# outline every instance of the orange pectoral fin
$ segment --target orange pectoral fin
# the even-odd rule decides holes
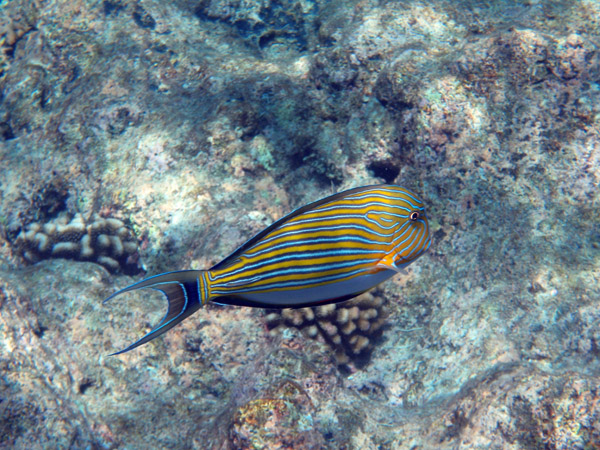
[[[376,269],[385,270],[383,269],[388,269],[393,270],[397,272],[401,271],[396,267],[394,263],[396,254],[395,255],[391,253],[386,255],[375,265],[374,270],[375,271],[379,271]]]

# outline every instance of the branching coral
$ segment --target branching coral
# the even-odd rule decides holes
[[[102,265],[112,272],[122,272],[130,274],[138,273],[140,269],[138,264],[137,243],[132,233],[120,220],[113,218],[103,218],[95,214],[86,222],[81,214],[77,214],[73,217],[62,215],[46,223],[31,223],[17,237],[15,244],[27,261],[33,263],[48,258],[67,258],[85,261],[93,261]]]
[[[266,318],[268,326],[272,328],[282,325],[303,330],[310,337],[314,339],[321,338],[335,350],[335,356],[338,364],[347,364],[351,359],[364,358],[373,347],[373,340],[380,332],[385,320],[384,302],[382,298],[371,293],[364,293],[354,300],[343,303],[323,305],[316,307],[297,309],[286,309],[268,314]]]

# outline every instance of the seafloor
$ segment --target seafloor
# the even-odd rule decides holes
[[[181,0],[0,0],[0,448],[242,449],[600,449],[600,0],[459,1]],[[364,301],[381,304],[382,327],[357,358],[351,349],[334,348],[324,335],[302,329],[307,315],[275,317],[257,309],[208,306],[160,339],[124,355],[107,357],[142,335],[165,313],[160,296],[137,291],[103,306],[102,298],[144,276],[170,270],[209,267],[261,229],[293,208],[349,187],[394,182],[420,193],[427,203],[434,239],[431,251]]]

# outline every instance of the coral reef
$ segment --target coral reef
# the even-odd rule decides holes
[[[345,364],[351,361],[364,360],[373,348],[375,339],[379,336],[382,326],[385,322],[384,299],[375,293],[367,292],[352,300],[346,302],[298,309],[284,309],[280,312],[272,312],[266,316],[267,326],[272,329],[282,325],[303,330],[310,338],[323,340],[335,350],[335,358],[338,364]]]
[[[305,427],[315,436],[314,448],[474,449],[479,448],[595,448],[599,446],[600,320],[600,235],[598,224],[600,169],[600,1],[381,1],[239,0],[51,1],[9,0],[0,3],[0,444],[14,448],[160,448],[223,449],[292,442],[299,448],[310,446]],[[58,243],[57,253],[81,257],[83,235],[62,244],[43,229],[62,212],[92,211],[130,223],[141,240],[139,253],[150,273],[211,266],[259,231],[294,208],[335,191],[383,181],[400,184],[419,192],[426,202],[434,242],[427,255],[375,291],[385,302],[386,329],[373,352],[354,353],[366,340],[346,341],[342,329],[360,324],[351,312],[337,324],[338,304],[320,325],[316,308],[271,316],[282,331],[268,332],[262,311],[210,305],[147,346],[117,357],[104,356],[141,335],[164,313],[160,293],[136,292],[107,312],[100,300],[138,278],[111,276],[94,261],[102,252],[90,243],[94,257],[78,264],[41,252],[49,242]],[[312,407],[276,388],[281,379],[291,379],[311,397]],[[23,229],[20,241],[36,264],[24,268],[14,240]],[[289,425],[308,440],[298,442],[280,426]],[[325,346],[350,361],[337,367]],[[95,218],[75,219],[74,228],[87,227]],[[123,266],[111,243],[106,255]],[[69,227],[74,218],[65,215],[59,227]]]
[[[93,261],[103,266],[113,273],[122,272],[126,274],[136,274],[140,272],[137,240],[132,233],[121,220],[113,218],[103,218],[94,213],[87,222],[80,213],[70,218],[65,213],[56,218],[45,223],[31,223],[17,236],[15,244],[28,262],[34,263],[47,258],[65,258],[83,261]]]

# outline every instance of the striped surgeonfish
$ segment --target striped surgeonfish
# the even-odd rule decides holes
[[[207,270],[188,270],[165,273],[150,277],[129,286],[108,297],[105,302],[124,292],[145,288],[161,291],[169,301],[167,313],[157,326],[139,340],[115,354],[124,353],[157,337],[185,319],[209,301],[220,304],[273,308],[299,308],[348,300],[372,288],[390,277],[424,253],[432,243],[424,204],[416,195],[406,189],[393,185],[379,185],[356,188],[332,195],[297,209],[260,232],[222,261]]]

